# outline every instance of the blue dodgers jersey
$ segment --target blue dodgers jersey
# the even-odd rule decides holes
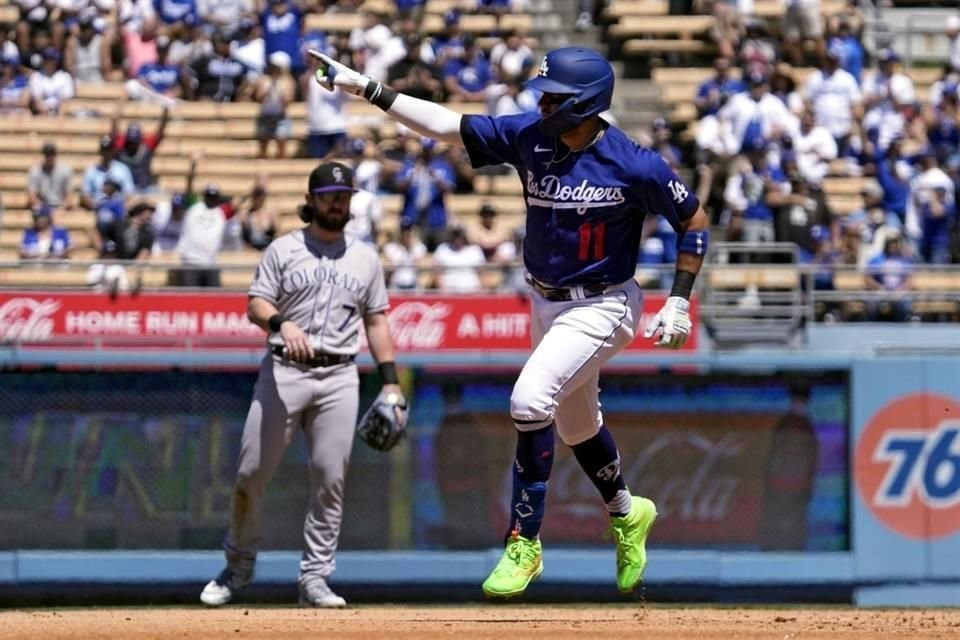
[[[678,233],[682,222],[692,217],[699,207],[699,202],[656,152],[638,145],[617,128],[610,126],[596,143],[581,152],[555,153],[560,140],[541,133],[538,128],[539,112],[498,117],[464,116],[461,125],[461,135],[474,167],[505,163],[514,165],[523,181],[527,215],[523,254],[525,267],[536,280],[552,286],[569,286],[599,283],[616,284],[632,278],[635,272],[645,215],[661,214]]]

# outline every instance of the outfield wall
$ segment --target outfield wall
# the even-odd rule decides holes
[[[636,350],[621,355],[603,377],[604,412],[618,437],[632,488],[657,498],[663,512],[652,542],[647,595],[655,600],[657,585],[764,587],[804,585],[813,590],[849,585],[859,605],[960,605],[960,359],[944,345],[960,344],[954,327],[863,326],[812,329],[802,351],[712,352],[704,335],[695,351],[678,354]],[[253,347],[109,349],[102,344],[65,345],[55,342],[1,347],[0,418],[0,583],[12,586],[45,583],[201,583],[216,573],[238,437],[260,351]],[[357,447],[349,481],[343,540],[336,580],[341,584],[478,584],[499,557],[493,543],[502,529],[512,435],[506,407],[510,384],[526,353],[516,349],[484,350],[453,348],[436,351],[410,349],[400,356],[415,416],[410,441],[386,457]],[[545,530],[546,584],[612,584],[613,553],[601,544],[602,508],[588,483],[571,470],[554,476]],[[291,583],[296,576],[304,486],[301,450],[294,446],[270,490],[275,508],[257,575],[261,583]],[[805,486],[795,461],[810,456],[812,445],[817,467]],[[376,392],[376,378],[364,378],[364,400]],[[797,392],[810,395],[796,421]]]

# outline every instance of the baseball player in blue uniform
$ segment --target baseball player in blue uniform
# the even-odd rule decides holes
[[[646,563],[645,543],[657,514],[653,501],[631,495],[622,477],[619,453],[600,411],[598,378],[600,367],[633,340],[641,317],[642,295],[634,276],[645,215],[661,215],[678,231],[676,276],[670,296],[643,334],[661,347],[679,348],[690,334],[689,297],[709,243],[709,221],[699,202],[656,152],[640,146],[598,115],[610,108],[615,75],[609,62],[589,48],[569,47],[548,52],[527,86],[541,92],[540,113],[496,117],[465,116],[440,105],[406,96],[319,53],[310,53],[323,62],[316,81],[331,90],[334,85],[383,109],[389,116],[427,137],[465,147],[475,167],[505,163],[515,166],[522,180],[527,211],[523,258],[532,290],[531,329],[534,351],[522,369],[510,398],[511,414],[518,432],[511,509],[511,526],[502,558],[482,586],[490,598],[518,597],[543,570],[540,533],[549,476],[554,456],[554,432],[568,445],[606,503],[617,554],[617,585],[622,592],[631,592],[641,580]]]

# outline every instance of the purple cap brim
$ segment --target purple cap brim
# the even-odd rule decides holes
[[[323,187],[319,187],[312,190],[312,193],[323,193],[343,191],[346,192],[351,192],[355,193],[358,190],[353,188],[344,186],[327,186]]]

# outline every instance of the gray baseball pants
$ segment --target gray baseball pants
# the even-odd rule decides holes
[[[306,436],[309,456],[310,503],[304,525],[305,546],[300,564],[300,585],[307,585],[313,576],[326,577],[335,570],[335,556],[342,520],[345,478],[354,438],[358,409],[359,380],[356,366],[351,363],[313,369],[294,363],[285,363],[278,357],[268,353],[262,362],[243,432],[238,472],[232,500],[230,525],[225,545],[228,567],[233,570],[240,585],[250,580],[259,544],[260,522],[265,490],[294,434],[302,430]]]

